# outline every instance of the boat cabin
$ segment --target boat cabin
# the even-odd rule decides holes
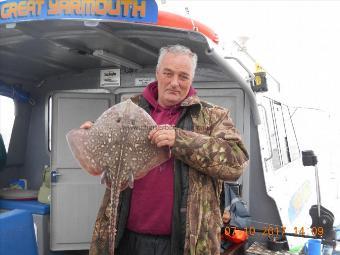
[[[232,67],[233,59],[228,59],[220,48],[217,35],[209,28],[199,22],[173,14],[158,11],[155,1],[114,1],[116,6],[106,6],[105,1],[72,1],[73,5],[65,1],[54,1],[40,0],[30,4],[22,0],[0,1],[0,131],[4,139],[7,153],[6,165],[0,172],[0,188],[5,189],[14,180],[25,179],[24,186],[29,190],[39,190],[44,180],[50,188],[50,196],[42,210],[35,219],[38,245],[37,250],[39,255],[44,255],[59,251],[69,252],[89,249],[95,219],[105,188],[100,182],[100,177],[91,176],[80,167],[71,154],[65,136],[69,130],[79,127],[84,121],[97,119],[101,113],[113,105],[141,92],[146,85],[155,79],[155,70],[159,50],[162,46],[180,44],[187,46],[198,54],[198,64],[193,85],[201,98],[229,109],[235,125],[241,134],[250,156],[249,165],[240,179],[232,184],[246,203],[252,218],[252,227],[264,229],[270,226],[292,227],[306,217],[305,212],[314,190],[314,180],[294,178],[294,189],[287,188],[293,174],[305,175],[296,138],[291,120],[289,107],[263,93],[255,93],[252,88],[254,77],[253,73],[240,72]],[[10,210],[6,206],[6,197],[1,199],[0,208]],[[265,239],[265,234],[250,236],[255,240]],[[14,197],[21,201],[26,197]]]

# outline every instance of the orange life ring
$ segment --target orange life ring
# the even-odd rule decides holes
[[[158,14],[158,19],[157,26],[170,27],[184,29],[189,30],[193,30],[193,23],[194,21],[194,25],[197,29],[199,33],[200,32],[217,44],[219,43],[219,39],[218,36],[212,29],[198,21],[194,20],[192,21],[191,19],[172,13],[163,11],[159,11]]]

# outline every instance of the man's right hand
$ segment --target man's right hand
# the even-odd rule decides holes
[[[88,129],[92,127],[94,123],[90,121],[87,121],[83,123],[80,127],[82,129]]]

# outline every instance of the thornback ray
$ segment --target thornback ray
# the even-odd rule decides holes
[[[106,178],[111,189],[110,208],[109,218],[110,218],[109,230],[110,236],[110,254],[114,255],[114,245],[116,230],[116,218],[120,192],[128,186],[133,187],[133,181],[141,178],[147,174],[151,169],[161,164],[169,159],[169,149],[159,148],[152,144],[148,138],[149,132],[156,127],[156,124],[149,114],[130,100],[128,100],[113,106],[104,112],[95,122],[91,128],[87,129],[73,129],[67,133],[66,138],[73,155],[77,160],[81,167],[93,175],[99,175],[105,171]]]

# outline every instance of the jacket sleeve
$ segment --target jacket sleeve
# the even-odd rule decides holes
[[[210,126],[195,126],[195,132],[185,130],[177,128],[175,129],[176,135],[174,146],[172,148],[173,155],[187,164],[191,167],[203,173],[216,178],[228,181],[233,181],[238,179],[243,172],[248,160],[248,154],[242,141],[240,136],[236,130],[230,117],[228,112],[222,108],[215,108],[210,111],[209,118],[211,122]],[[210,129],[210,132],[204,132],[210,135],[201,134],[200,128]]]

